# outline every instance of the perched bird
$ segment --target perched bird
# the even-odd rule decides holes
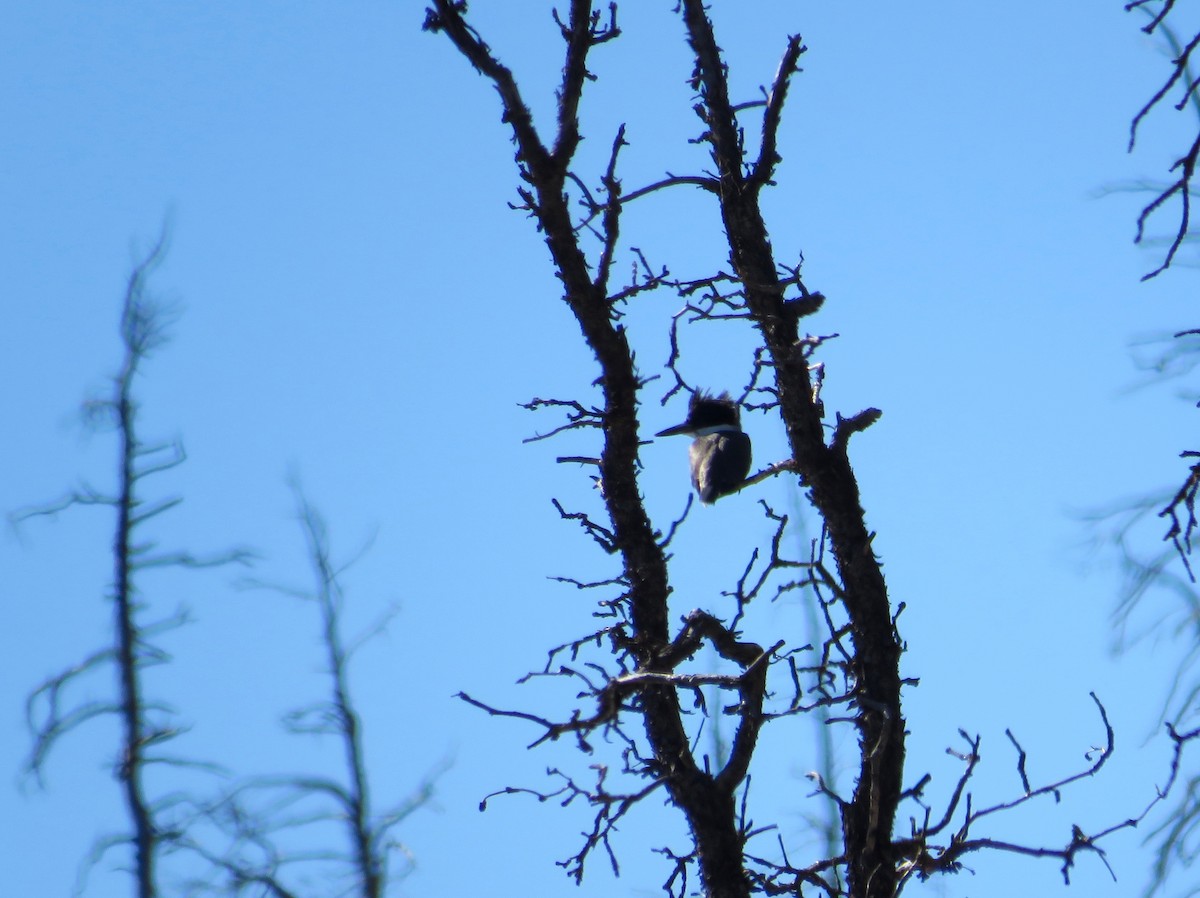
[[[686,420],[682,424],[662,430],[657,437],[687,434],[694,438],[689,451],[692,482],[702,503],[710,504],[720,497],[738,491],[749,473],[751,465],[751,440],[741,429],[739,407],[726,392],[714,397],[699,390],[692,395]]]

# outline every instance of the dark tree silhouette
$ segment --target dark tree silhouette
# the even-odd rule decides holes
[[[959,870],[963,856],[985,848],[1059,859],[1066,877],[1080,851],[1104,857],[1098,843],[1115,830],[1134,825],[1150,810],[1089,833],[1076,826],[1060,847],[1018,844],[979,834],[995,815],[1032,801],[1057,799],[1062,787],[1099,771],[1112,752],[1112,730],[1097,700],[1106,745],[1085,769],[1043,786],[1034,785],[1025,774],[1025,752],[1012,736],[1023,792],[987,808],[975,805],[967,787],[979,761],[979,737],[961,733],[962,772],[945,808],[936,813],[922,801],[928,774],[907,780],[902,689],[913,684],[899,669],[903,645],[879,558],[875,555],[850,457],[849,442],[881,417],[874,407],[828,420],[820,394],[826,370],[817,358],[825,338],[802,330],[802,322],[822,308],[825,296],[805,285],[800,267],[776,259],[760,202],[781,161],[778,137],[788,91],[805,48],[798,34],[785,39],[776,73],[760,99],[739,103],[730,96],[728,70],[703,1],[680,0],[677,8],[694,65],[689,78],[711,170],[697,174],[673,175],[625,193],[617,167],[627,143],[623,125],[613,137],[608,161],[596,184],[576,169],[584,88],[593,78],[590,53],[620,37],[616,5],[569,0],[566,15],[553,14],[565,45],[555,122],[549,135],[537,126],[515,77],[467,20],[467,3],[435,0],[426,12],[425,29],[444,36],[496,89],[517,150],[519,210],[532,217],[543,234],[567,303],[600,370],[596,405],[579,399],[533,399],[527,408],[565,410],[568,421],[543,436],[584,428],[601,439],[597,456],[560,458],[596,466],[606,521],[554,504],[621,564],[612,579],[575,585],[618,592],[600,601],[600,615],[613,623],[553,651],[545,673],[573,678],[594,705],[558,720],[462,697],[490,713],[522,718],[541,728],[540,741],[570,737],[587,753],[597,733],[621,745],[621,774],[641,784],[619,789],[605,766],[592,786],[557,771],[562,801],[585,800],[596,810],[593,828],[566,868],[578,880],[591,851],[602,847],[617,864],[608,838],[617,822],[648,796],[662,792],[686,819],[693,847],[681,855],[662,849],[672,863],[666,886],[672,895],[688,894],[688,876],[697,871],[704,894],[716,897],[813,892],[862,898],[892,898],[909,878]],[[667,550],[683,518],[664,530],[650,522],[639,485],[639,400],[650,379],[638,371],[624,320],[626,307],[644,294],[660,290],[677,292],[685,308],[666,325],[672,386],[661,399],[696,389],[684,375],[677,336],[680,323],[713,322],[752,329],[757,340],[740,400],[745,407],[774,413],[786,434],[792,456],[752,476],[742,487],[785,473],[802,485],[822,527],[806,559],[782,555],[788,517],[761,503],[775,533],[770,546],[752,555],[735,591],[736,612],[727,619],[694,610],[677,625],[670,619]],[[759,847],[769,827],[750,822],[748,776],[762,729],[773,720],[821,708],[856,729],[855,786],[845,797],[817,777],[817,789],[836,806],[840,821],[841,851],[806,862],[794,860],[791,846]],[[635,276],[625,286],[612,283],[625,209],[633,201],[680,187],[701,190],[717,205],[728,241],[729,267],[683,279],[649,263],[646,249],[632,249]],[[745,640],[740,627],[753,601],[797,589],[809,590],[825,624],[823,642],[810,651],[783,638],[765,646]],[[721,715],[702,694],[713,686],[732,696],[723,710],[736,720],[727,751],[717,764],[697,758],[688,714]],[[707,645],[736,673],[694,673],[687,662]],[[901,837],[895,823],[904,802],[912,805],[911,832]]]

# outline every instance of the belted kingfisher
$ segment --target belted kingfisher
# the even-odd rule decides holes
[[[692,482],[703,504],[710,504],[720,497],[738,491],[748,474],[751,466],[751,440],[741,429],[739,407],[726,392],[716,397],[698,390],[691,398],[687,418],[683,423],[659,432],[656,437],[686,434],[694,437],[689,452]]]

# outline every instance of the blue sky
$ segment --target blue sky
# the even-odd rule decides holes
[[[571,695],[556,684],[513,685],[547,650],[590,629],[593,599],[548,577],[609,577],[612,567],[549,503],[597,511],[587,474],[553,459],[596,450],[588,435],[523,444],[559,421],[517,408],[532,396],[585,397],[596,370],[561,299],[539,234],[516,212],[513,156],[494,92],[441,38],[421,33],[422,4],[65,3],[9,4],[0,44],[0,307],[5,512],[54,499],[79,483],[111,485],[114,442],[79,425],[80,402],[103,392],[119,358],[115,324],[127,270],[170,221],[170,254],[151,286],[180,311],[172,342],[149,363],[141,388],[147,436],[182,439],[189,462],[148,487],[186,500],[155,529],[162,543],[202,552],[246,544],[261,554],[255,577],[303,585],[307,570],[286,479],[294,473],[326,517],[341,556],[372,548],[346,575],[351,630],[398,606],[388,633],[364,647],[354,671],[379,802],[399,797],[449,757],[436,802],[401,833],[418,864],[399,894],[657,894],[667,871],[648,847],[685,845],[676,815],[647,807],[621,827],[621,882],[598,860],[578,891],[552,862],[575,851],[587,813],[509,797],[478,813],[480,797],[507,785],[544,786],[550,765],[586,775],[588,761],[561,745],[525,751],[535,732],[512,720],[491,720],[452,698],[460,689],[499,705],[565,713]],[[1087,693],[1097,691],[1118,730],[1118,753],[1106,775],[1066,794],[1064,806],[999,822],[992,836],[1066,841],[1071,822],[1095,830],[1139,811],[1165,776],[1166,744],[1150,737],[1177,647],[1164,639],[1112,658],[1116,574],[1089,550],[1081,513],[1176,483],[1195,413],[1170,384],[1139,390],[1129,344],[1194,325],[1195,273],[1183,268],[1141,285],[1159,257],[1130,243],[1141,197],[1105,189],[1166,171],[1189,123],[1185,116],[1155,118],[1135,155],[1125,153],[1129,119],[1163,79],[1165,60],[1118,3],[906,4],[754,1],[715,9],[737,96],[749,100],[772,77],[788,33],[803,33],[808,46],[781,132],[782,168],[765,207],[780,260],[805,259],[806,284],[830,297],[812,329],[842,335],[824,347],[828,411],[881,407],[884,418],[852,445],[866,509],[908,643],[909,779],[931,770],[943,795],[956,770],[944,753],[960,726],[985,738],[978,801],[1012,797],[1017,787],[1005,727],[1022,738],[1035,780],[1071,771],[1102,733]],[[94,836],[121,824],[110,767],[116,730],[98,723],[66,740],[50,761],[44,792],[21,782],[24,695],[106,638],[109,517],[90,508],[27,524],[0,540],[8,623],[0,637],[0,767],[9,797],[0,835],[12,895],[65,895]],[[151,688],[194,726],[180,747],[247,773],[304,769],[334,759],[334,747],[278,734],[277,717],[321,689],[315,610],[267,592],[235,589],[236,571],[148,575],[143,588],[156,609],[190,608],[195,624],[164,639],[175,660],[150,674]],[[580,169],[598,173],[618,124],[627,123],[624,186],[702,169],[681,27],[667,2],[623,6],[624,37],[595,53]],[[795,487],[778,479],[691,515],[671,564],[678,613],[722,605],[752,546],[770,532],[755,499],[805,515]],[[714,206],[686,190],[638,202],[623,225],[629,243],[684,277],[708,273],[727,259]],[[517,75],[542,121],[552,108],[561,44],[542,2],[474,2],[472,20]],[[814,741],[801,721],[769,731],[755,773],[756,814],[802,845]],[[1014,878],[1045,895],[1062,882],[1054,862],[975,857],[972,874],[912,887],[909,894],[1006,895]],[[749,338],[731,327],[686,333],[685,370],[702,386],[736,389],[748,364]],[[665,527],[686,500],[685,442],[647,445],[643,485],[652,516]],[[667,357],[664,327],[680,303],[667,294],[641,299],[629,322],[644,374],[656,373]],[[1119,884],[1085,857],[1076,887],[1096,896],[1132,893],[1145,873],[1137,833],[1110,842]],[[750,635],[804,642],[804,609],[785,603],[755,609]],[[760,464],[786,457],[778,421],[756,414],[745,419]],[[683,403],[660,407],[662,381],[646,390],[641,418],[648,434],[680,419]],[[126,875],[107,863],[93,874],[89,896],[128,895]]]

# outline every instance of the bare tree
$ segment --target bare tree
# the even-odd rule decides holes
[[[141,592],[140,575],[154,568],[196,568],[248,562],[252,554],[243,549],[200,558],[188,552],[161,552],[144,531],[149,521],[180,504],[181,499],[146,500],[143,481],[182,464],[186,458],[179,442],[147,443],[140,434],[136,379],[147,359],[166,342],[170,314],[148,291],[148,280],[165,255],[165,234],[133,270],[126,287],[120,329],[124,355],[110,395],[87,405],[91,422],[112,426],[118,437],[117,489],[110,494],[86,486],[51,504],[15,515],[18,520],[49,515],[77,506],[102,506],[115,510],[112,642],[41,683],[27,698],[27,720],[33,740],[27,768],[41,782],[49,754],[60,739],[98,717],[113,715],[121,721],[122,733],[114,769],[128,816],[128,831],[99,838],[82,867],[81,878],[112,849],[129,845],[135,896],[153,898],[168,893],[158,861],[170,851],[204,862],[181,865],[170,879],[188,894],[274,895],[278,898],[308,894],[291,885],[286,871],[299,864],[332,880],[353,879],[353,893],[361,898],[381,898],[412,865],[395,831],[408,816],[429,801],[440,769],[430,773],[410,795],[379,812],[373,806],[363,741],[363,723],[349,687],[349,665],[358,644],[385,625],[390,614],[357,640],[347,641],[342,632],[343,595],[323,519],[296,488],[297,506],[316,585],[315,590],[286,590],[291,595],[314,601],[318,611],[330,691],[328,699],[297,710],[284,720],[289,732],[332,735],[341,742],[345,763],[345,779],[318,773],[237,779],[216,798],[204,798],[200,787],[155,794],[146,783],[151,766],[195,767],[228,777],[226,769],[162,751],[183,731],[171,706],[148,696],[147,669],[170,659],[158,638],[188,621],[184,611],[147,620],[152,604]],[[288,833],[332,822],[336,831],[318,833],[331,847],[305,853],[288,849]],[[109,701],[74,697],[103,670],[116,673],[117,691]],[[400,869],[388,869],[397,853],[404,859]]]
[[[554,649],[543,673],[574,679],[594,705],[559,718],[498,708],[466,694],[463,699],[493,714],[520,717],[540,728],[539,742],[570,737],[587,753],[598,733],[622,746],[619,775],[603,765],[590,785],[557,770],[558,790],[504,789],[587,802],[596,812],[583,848],[564,865],[578,879],[591,852],[603,849],[618,866],[609,838],[617,822],[649,796],[663,793],[685,818],[693,842],[690,852],[670,852],[669,894],[686,895],[693,872],[708,897],[814,893],[872,898],[896,896],[907,880],[960,869],[963,856],[986,848],[1060,860],[1066,878],[1079,852],[1104,856],[1099,843],[1110,833],[1136,824],[1150,810],[1089,833],[1075,826],[1061,846],[1020,845],[985,834],[993,816],[1029,802],[1057,798],[1062,787],[1098,772],[1112,752],[1112,730],[1097,700],[1105,746],[1085,769],[1039,787],[1025,774],[1025,751],[1010,733],[1023,790],[1010,800],[980,808],[967,788],[980,758],[980,738],[961,731],[961,774],[945,807],[936,812],[922,800],[929,774],[905,781],[905,737],[900,660],[904,645],[896,625],[903,606],[893,607],[865,518],[849,450],[850,438],[870,427],[882,414],[872,407],[828,421],[820,394],[826,370],[817,357],[826,338],[804,331],[800,325],[823,306],[825,296],[805,285],[800,268],[777,260],[760,203],[781,162],[778,137],[788,92],[805,47],[797,34],[784,39],[777,71],[759,98],[740,103],[730,96],[728,70],[703,1],[680,0],[677,8],[694,65],[690,81],[711,170],[671,175],[626,193],[618,175],[618,161],[627,145],[624,125],[615,132],[605,170],[590,178],[577,170],[581,110],[594,50],[619,38],[616,3],[599,8],[588,0],[570,0],[566,15],[553,14],[566,48],[550,135],[538,127],[513,73],[467,20],[467,4],[435,0],[426,12],[425,29],[443,35],[496,90],[517,150],[519,210],[530,215],[544,235],[567,303],[599,368],[599,400],[534,398],[528,408],[565,410],[567,421],[543,436],[583,429],[600,437],[597,456],[559,459],[594,466],[603,497],[603,519],[554,504],[621,565],[611,579],[574,585],[608,591],[597,612],[609,625]],[[668,611],[667,549],[688,513],[664,529],[651,523],[639,484],[639,400],[650,380],[637,369],[624,317],[628,305],[650,291],[674,291],[685,305],[665,327],[673,384],[661,399],[698,390],[686,376],[678,336],[680,324],[706,322],[751,329],[759,344],[748,361],[741,406],[776,413],[792,455],[746,479],[743,490],[771,475],[791,474],[805,490],[822,528],[806,557],[788,559],[781,550],[789,518],[760,503],[775,532],[770,546],[753,552],[733,593],[737,610],[727,618],[695,610],[675,624]],[[840,851],[808,861],[795,860],[789,845],[765,845],[770,827],[752,823],[748,776],[762,729],[774,720],[823,708],[857,732],[853,793],[845,797],[817,775],[817,792],[835,805],[840,821]],[[727,239],[730,266],[681,279],[622,242],[622,215],[629,203],[680,187],[702,190],[717,205]],[[811,589],[825,627],[821,645],[749,642],[740,628],[753,603],[800,588]],[[719,764],[696,756],[692,709],[708,719],[727,712],[736,723]],[[694,672],[687,664],[706,645],[734,672]],[[624,250],[633,255],[633,279],[614,285],[614,264]],[[731,697],[723,709],[703,697],[713,686]],[[896,832],[903,803],[912,808],[908,835]]]
[[[27,769],[41,781],[48,755],[61,738],[100,716],[116,716],[122,727],[113,773],[120,786],[130,827],[127,832],[102,838],[91,852],[88,867],[116,846],[129,845],[133,857],[132,870],[137,898],[153,898],[161,893],[156,863],[162,851],[183,836],[166,817],[177,802],[174,796],[155,797],[146,789],[146,772],[152,765],[209,766],[161,751],[182,732],[169,705],[147,696],[146,670],[169,659],[169,654],[154,640],[187,621],[183,611],[146,621],[149,603],[140,595],[138,576],[151,569],[175,567],[196,568],[248,561],[248,552],[238,550],[200,558],[188,552],[162,552],[143,532],[149,521],[179,505],[181,498],[147,500],[143,494],[144,480],[183,464],[186,455],[178,441],[147,443],[141,435],[135,384],[144,362],[166,341],[170,315],[148,292],[148,279],[164,258],[166,231],[130,275],[124,297],[120,326],[123,357],[109,396],[89,403],[86,410],[92,423],[114,427],[118,439],[116,488],[112,493],[84,487],[47,506],[17,515],[18,519],[57,513],[75,506],[100,506],[114,510],[112,602],[113,616],[112,641],[70,667],[46,679],[28,697],[26,714],[33,741]],[[102,671],[116,674],[116,691],[111,699],[75,699],[73,693],[83,681],[93,680]]]
[[[332,894],[382,898],[392,883],[411,871],[411,862],[395,832],[398,826],[432,799],[436,780],[446,765],[430,772],[409,795],[380,812],[374,808],[365,754],[362,717],[353,699],[350,683],[350,663],[357,648],[380,632],[394,614],[394,609],[360,636],[348,642],[343,633],[344,594],[339,576],[353,561],[340,564],[333,560],[325,520],[298,488],[294,487],[298,516],[312,569],[313,587],[309,590],[247,580],[246,587],[266,587],[317,606],[329,697],[286,714],[284,725],[289,733],[333,737],[340,745],[345,766],[341,777],[319,773],[279,774],[246,778],[221,797],[200,807],[197,816],[213,826],[227,846],[219,852],[207,846],[218,838],[188,844],[218,873],[194,878],[187,885],[187,895],[268,895],[277,898],[295,898],[312,893],[301,870],[331,879]],[[315,840],[327,846],[318,851],[289,849],[286,844],[298,832],[317,832]],[[399,870],[392,869],[392,858],[399,853],[404,862]]]

